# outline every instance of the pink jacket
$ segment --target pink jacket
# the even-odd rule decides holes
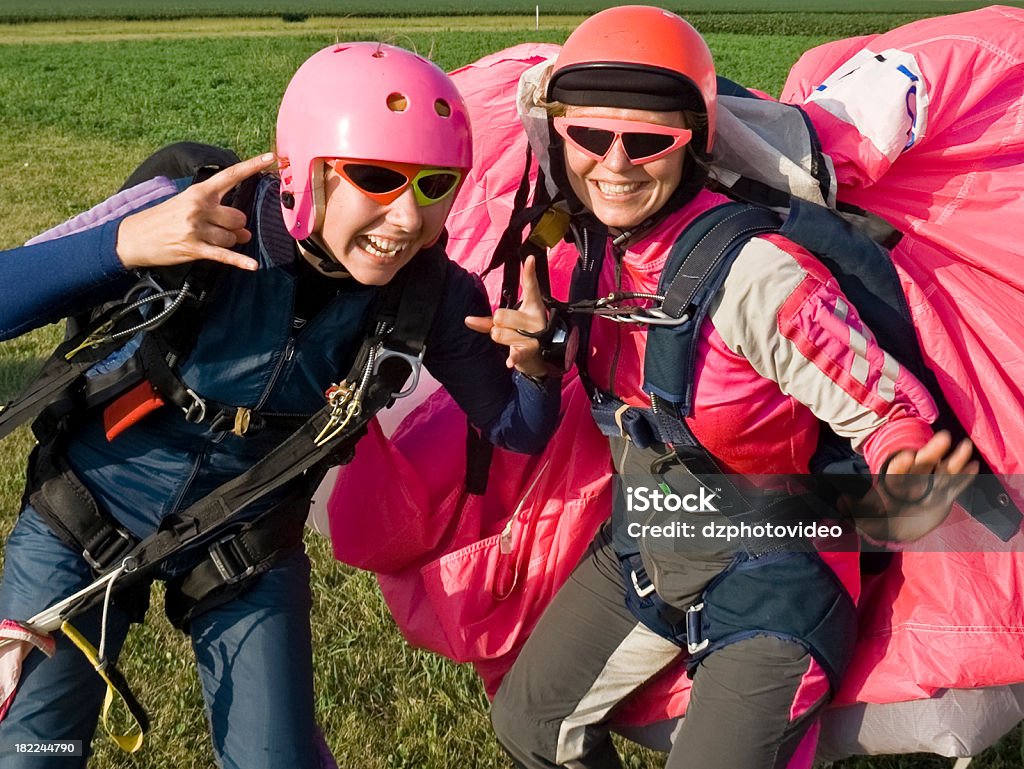
[[[937,414],[926,388],[876,343],[828,271],[808,252],[781,236],[771,235],[750,240],[739,254],[701,329],[697,352],[694,412],[686,421],[698,439],[730,472],[754,474],[794,474],[808,472],[808,461],[816,448],[820,419],[864,453],[873,472],[896,450],[920,447],[931,435],[929,424]],[[729,199],[706,190],[619,255],[609,241],[599,283],[599,296],[616,290],[655,292],[672,244],[699,214]],[[641,388],[647,327],[595,318],[592,328],[589,372],[596,384],[633,406],[649,406],[649,400]]]

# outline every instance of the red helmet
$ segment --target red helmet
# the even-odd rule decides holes
[[[588,18],[569,36],[556,60],[548,88],[548,99],[580,106],[602,106],[665,111],[685,109],[705,113],[708,118],[703,150],[710,155],[714,139],[717,95],[716,75],[710,50],[698,32],[678,15],[659,8],[647,6],[621,6],[602,11]]]

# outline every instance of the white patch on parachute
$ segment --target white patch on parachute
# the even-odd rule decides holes
[[[889,48],[878,54],[865,49],[856,54],[819,85],[804,103],[814,103],[837,118],[854,126],[891,162],[921,139],[927,128],[929,98],[928,89],[916,59],[909,53]]]

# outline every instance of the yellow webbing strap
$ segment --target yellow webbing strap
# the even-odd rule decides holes
[[[93,645],[66,620],[61,625],[62,631],[83,654],[106,684],[107,688],[103,704],[102,717],[104,728],[113,741],[125,752],[133,753],[141,748],[145,734],[149,727],[149,719],[144,709],[129,688],[124,678],[113,664],[99,659],[99,653]],[[130,733],[122,735],[115,734],[108,721],[109,711],[117,695],[136,724]]]

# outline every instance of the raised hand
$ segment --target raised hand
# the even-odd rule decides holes
[[[547,326],[547,313],[537,278],[535,259],[531,256],[525,260],[522,275],[522,301],[517,309],[497,309],[492,317],[467,317],[465,322],[468,327],[481,333],[488,334],[497,343],[510,348],[506,364],[529,376],[542,378],[553,372],[548,364],[541,359],[539,340],[524,335],[519,331],[536,332],[541,331]]]
[[[179,194],[153,207],[128,216],[121,223],[118,231],[116,251],[121,262],[129,269],[173,265],[203,259],[221,262],[241,269],[256,270],[258,266],[256,261],[231,250],[235,246],[247,243],[252,235],[246,228],[246,213],[220,203],[224,195],[243,181],[270,166],[276,160],[272,152],[240,162],[224,169],[208,179],[193,185]]]
[[[918,539],[934,529],[947,517],[957,497],[971,484],[979,469],[978,461],[972,460],[973,444],[966,438],[953,449],[951,435],[946,431],[939,431],[918,451],[904,450],[893,455],[871,491],[861,500],[847,504],[847,511],[855,516],[858,527],[872,538],[882,541],[908,542]]]

